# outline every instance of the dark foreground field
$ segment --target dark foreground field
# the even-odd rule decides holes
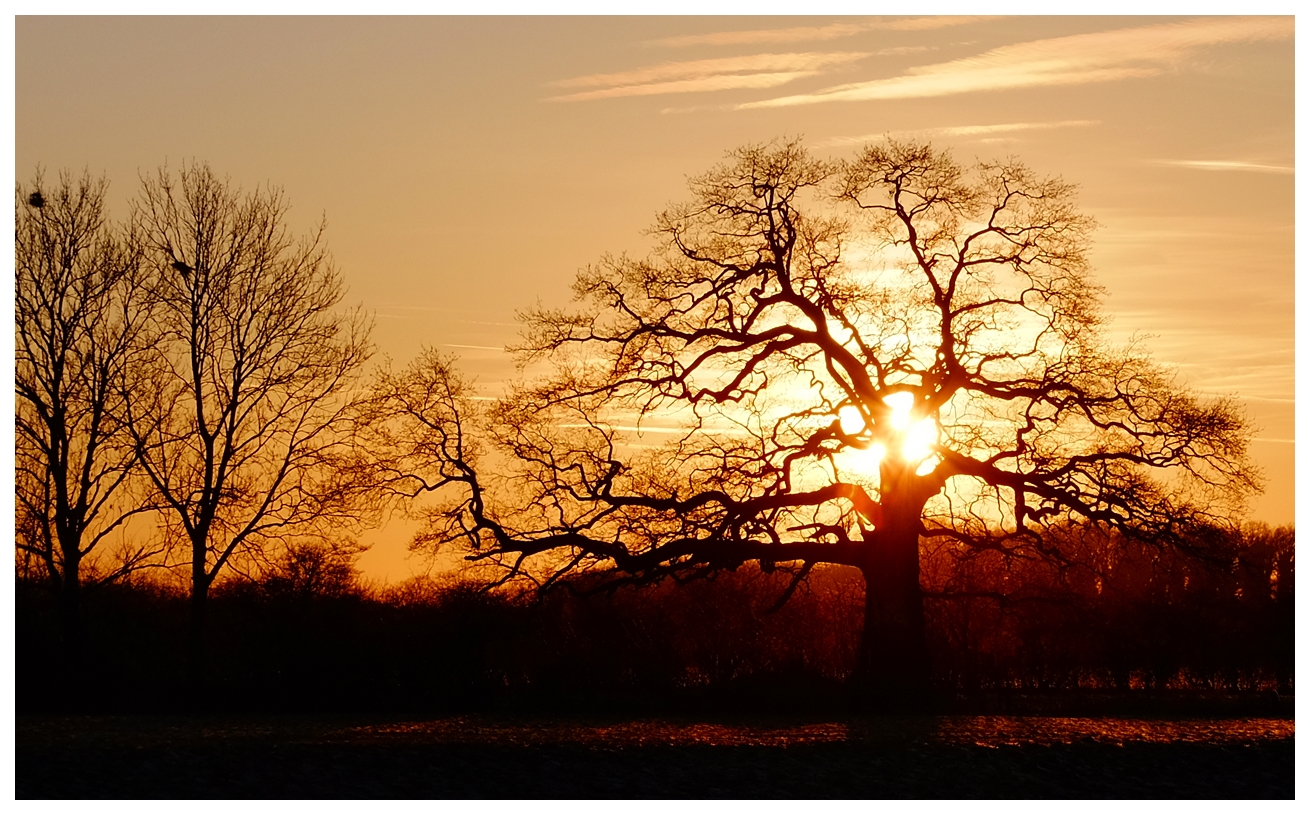
[[[334,718],[18,717],[16,739],[16,793],[19,798],[1145,798],[1290,798],[1294,796],[1294,722],[1290,719],[1255,718],[1186,720],[978,716],[892,717],[826,721],[640,721],[519,720],[468,717],[422,721]]]

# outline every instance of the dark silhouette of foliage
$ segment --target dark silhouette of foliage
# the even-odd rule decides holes
[[[353,560],[361,551],[358,547],[342,542],[327,543],[312,541],[287,543],[285,548],[263,571],[260,584],[264,591],[273,595],[300,597],[339,597],[355,592],[358,576],[353,566]]]
[[[819,565],[783,608],[769,612],[789,576],[750,565],[703,580],[588,594],[585,576],[545,594],[482,590],[482,584],[458,577],[422,578],[379,589],[360,582],[347,550],[328,550],[307,541],[296,544],[301,552],[250,576],[231,575],[215,585],[212,601],[213,679],[225,690],[212,704],[228,711],[473,711],[503,708],[588,711],[773,710],[783,698],[789,711],[843,710],[864,700],[840,688],[857,669],[864,589],[858,569]],[[990,551],[959,564],[925,547],[926,641],[934,657],[930,682],[947,698],[984,710],[988,699],[1022,695],[1148,697],[1158,704],[1191,696],[1281,694],[1294,691],[1294,537],[1292,530],[1252,527],[1205,544],[1227,550],[1227,562],[1206,561],[1177,549],[1166,563],[1148,546],[1117,542],[1091,529],[1069,529],[1091,556],[1112,562],[1100,582],[1062,580],[1047,560],[1010,560]],[[88,644],[98,680],[73,700],[60,695],[52,678],[57,609],[39,583],[17,582],[16,703],[19,709],[169,710],[188,703],[183,647],[188,600],[185,590],[157,585],[139,577],[89,595]],[[299,580],[307,560],[329,566],[311,570],[334,577]],[[956,591],[938,596],[938,577],[949,573]]]
[[[1283,692],[1290,691],[1294,646],[1288,602],[1294,591],[1294,535],[1291,528],[1253,527],[1191,541],[1187,550],[1165,549],[1084,527],[1065,530],[1064,549],[1081,548],[1084,562],[1096,567],[1076,570],[1060,568],[1048,560],[1007,560],[1002,553],[988,552],[961,559],[956,552],[928,549],[925,568],[938,681],[957,688],[1100,689],[1110,690],[1199,688],[1235,690],[1274,685]]]

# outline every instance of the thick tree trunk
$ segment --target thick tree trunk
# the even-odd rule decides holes
[[[857,691],[864,702],[872,705],[896,707],[921,701],[928,695],[929,670],[922,594],[919,571],[919,543],[917,523],[902,523],[883,528],[870,543],[868,557],[862,569],[866,588],[864,625],[855,680]]]

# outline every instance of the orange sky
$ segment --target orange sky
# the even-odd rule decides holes
[[[15,172],[25,180],[38,165],[106,172],[118,214],[145,171],[197,157],[245,187],[268,181],[284,187],[303,227],[326,212],[331,246],[355,300],[376,313],[379,349],[403,363],[425,343],[457,352],[491,395],[512,370],[499,348],[515,338],[514,311],[537,301],[563,303],[576,270],[606,252],[643,251],[642,231],[665,204],[683,198],[685,177],[707,170],[732,146],[798,133],[819,154],[839,156],[885,134],[927,138],[964,159],[1017,155],[1036,169],[1081,184],[1083,209],[1100,221],[1093,258],[1116,338],[1148,333],[1156,356],[1198,391],[1239,396],[1258,431],[1253,453],[1270,480],[1253,516],[1273,524],[1293,521],[1294,306],[1293,29],[1292,18],[1075,17],[1053,18],[672,17],[588,18],[17,18]],[[423,565],[404,561],[404,533],[394,526],[377,535],[361,565],[377,579],[400,579]]]

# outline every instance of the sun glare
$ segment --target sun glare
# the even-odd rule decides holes
[[[890,419],[893,447],[907,464],[916,465],[915,474],[922,476],[932,472],[940,462],[940,458],[932,451],[939,438],[940,429],[935,418],[930,416],[915,420],[913,412],[916,397],[910,392],[900,392],[885,397],[883,401],[893,410]],[[870,476],[877,476],[881,462],[888,455],[888,447],[882,443],[875,443],[864,449],[846,449],[842,456],[852,469]],[[853,405],[844,405],[838,412],[841,431],[848,436],[858,436],[868,429],[860,409]]]
[[[911,423],[911,413],[914,403],[914,394],[907,392],[898,392],[884,398],[883,402],[892,408],[891,424],[898,431],[904,431]]]
[[[866,450],[862,451],[862,457],[866,466],[876,473],[882,460],[886,454],[886,449],[884,445],[875,443]]]
[[[886,447],[878,442],[865,449],[849,447],[839,453],[836,462],[840,469],[860,476],[864,480],[876,483],[879,477],[881,463],[886,454]]]
[[[902,456],[909,462],[915,462],[928,458],[932,453],[932,446],[936,443],[938,436],[938,429],[936,421],[931,417],[927,417],[910,426],[903,436],[902,449]]]
[[[865,422],[863,417],[858,408],[853,405],[846,405],[840,408],[838,415],[841,431],[848,435],[857,435],[863,431],[865,427]]]
[[[937,442],[939,429],[936,420],[932,417],[925,417],[915,422],[912,413],[915,401],[914,394],[907,392],[899,392],[885,397],[883,401],[892,409],[891,424],[901,437],[900,455],[909,463],[920,463],[917,473],[921,475],[927,474],[935,467],[937,462],[932,450],[933,445]]]

